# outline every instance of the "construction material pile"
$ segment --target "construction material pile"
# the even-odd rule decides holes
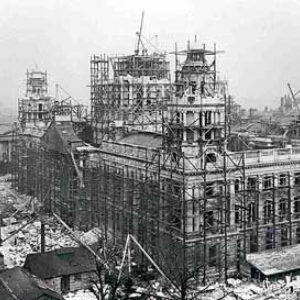
[[[94,294],[86,290],[78,290],[80,291],[72,292],[64,296],[65,300],[97,300],[97,299]]]
[[[27,254],[41,251],[41,225],[40,216],[34,213],[34,211],[38,206],[37,200],[25,195],[21,195],[17,193],[10,188],[9,176],[0,177],[0,208],[2,213],[1,236],[2,244],[0,247],[0,251],[4,257],[4,262],[7,267],[21,266],[24,262]],[[57,248],[79,245],[70,238],[70,236],[64,227],[56,220],[52,217],[47,216],[43,216],[43,220],[45,223],[45,236],[46,252]]]
[[[21,195],[11,189],[9,180],[9,176],[0,177],[0,208],[2,217],[1,222],[1,236],[2,244],[0,247],[0,251],[4,256],[4,262],[7,267],[21,266],[24,262],[27,254],[41,251],[41,215],[36,215],[36,208],[40,206],[36,199],[30,197],[25,195]],[[239,299],[242,300],[253,300],[276,299],[289,300],[296,299],[296,293],[291,293],[290,287],[294,285],[294,291],[300,283],[300,278],[287,284],[283,281],[278,281],[274,283],[257,283],[245,280],[244,281],[233,279],[228,279],[228,285],[221,284],[216,282],[208,287],[199,287],[195,292],[201,299],[206,300],[220,299],[229,300]],[[71,238],[68,231],[55,217],[43,215],[42,218],[45,225],[45,250],[48,251],[63,247],[77,246],[79,244]],[[90,245],[96,243],[101,235],[100,229],[95,228],[86,233],[77,231],[74,233],[83,242]],[[64,296],[66,300],[96,300],[96,298],[91,292],[82,290]],[[156,281],[154,285],[154,294],[164,296],[168,299],[171,293],[165,293],[163,285]]]

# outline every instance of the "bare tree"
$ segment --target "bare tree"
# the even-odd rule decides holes
[[[129,299],[129,297],[134,291],[132,278],[125,273],[123,276],[119,277],[119,267],[121,255],[121,251],[113,243],[100,240],[96,252],[101,259],[95,257],[95,278],[91,279],[91,286],[89,290],[96,296],[98,300],[106,300],[125,299]]]

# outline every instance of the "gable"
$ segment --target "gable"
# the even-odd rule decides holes
[[[74,150],[76,147],[85,145],[84,143],[75,133],[71,122],[52,122],[51,124],[44,134],[41,139],[42,144],[47,150],[56,152],[64,154],[67,154]]]

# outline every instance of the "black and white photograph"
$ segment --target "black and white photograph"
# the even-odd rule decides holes
[[[300,300],[300,0],[0,0],[0,300]]]

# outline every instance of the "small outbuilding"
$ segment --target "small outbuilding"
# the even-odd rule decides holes
[[[271,280],[274,279],[283,279],[288,275],[300,275],[300,243],[295,245],[287,246],[280,248],[273,249],[255,253],[248,254],[246,257],[246,260],[250,269],[251,277],[263,280],[267,278]]]
[[[67,247],[44,253],[36,253],[27,255],[24,267],[33,274],[42,279],[57,292],[63,293],[89,288],[93,279],[96,279],[96,263],[95,258],[92,253],[83,247]]]

